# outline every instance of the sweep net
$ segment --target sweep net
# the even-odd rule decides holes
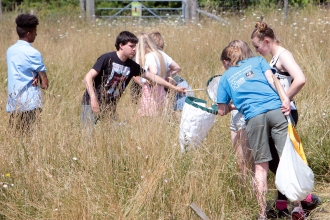
[[[217,112],[217,106],[213,105],[210,109],[206,107],[206,101],[204,100],[193,97],[187,97],[184,104],[180,126],[180,138],[179,136],[180,144],[180,148],[182,153],[186,152],[186,151],[195,149],[199,147],[201,143],[205,138],[208,132],[214,123]]]

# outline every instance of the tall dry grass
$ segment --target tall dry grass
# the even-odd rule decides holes
[[[282,45],[291,51],[307,76],[307,83],[296,99],[300,114],[298,130],[302,138],[309,161],[317,176],[316,187],[329,179],[330,156],[329,141],[330,116],[329,108],[330,66],[329,11],[318,8],[309,8],[299,11],[292,11],[288,19],[283,21],[282,11],[269,12],[265,14],[261,11],[248,11],[236,17],[227,17],[229,23],[225,25],[205,19],[201,20],[199,24],[185,26],[180,22],[171,21],[167,23],[123,21],[96,22],[88,25],[77,17],[52,18],[40,20],[37,39],[33,44],[43,55],[51,88],[43,93],[43,110],[38,126],[31,134],[24,137],[13,136],[7,128],[9,116],[5,112],[5,105],[7,97],[7,75],[5,55],[7,48],[17,41],[14,23],[15,15],[5,15],[1,21],[0,71],[0,82],[3,88],[0,92],[0,100],[2,112],[0,116],[0,138],[2,145],[0,149],[0,219],[199,219],[188,206],[192,202],[197,203],[211,219],[253,219],[257,211],[257,204],[249,177],[241,176],[238,171],[230,141],[229,126],[229,117],[219,117],[201,147],[195,151],[184,154],[179,153],[179,120],[172,118],[170,113],[160,117],[135,120],[138,106],[131,103],[129,92],[125,93],[118,106],[119,122],[101,121],[95,128],[93,136],[89,138],[82,132],[80,121],[80,104],[84,88],[83,78],[99,56],[106,52],[115,50],[114,44],[115,38],[120,31],[128,30],[136,34],[158,30],[163,34],[166,42],[165,50],[182,68],[182,75],[193,88],[204,88],[206,82],[211,76],[222,73],[224,69],[219,61],[219,56],[222,50],[231,40],[240,39],[247,41],[251,46],[249,37],[258,16],[263,15],[265,21],[273,27],[282,41]],[[274,185],[270,184],[270,199],[274,197],[275,192]],[[203,92],[196,92],[197,97],[208,99]]]

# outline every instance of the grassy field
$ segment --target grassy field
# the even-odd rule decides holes
[[[193,88],[204,88],[209,77],[225,72],[218,58],[222,50],[231,40],[242,39],[250,44],[250,35],[259,16],[264,16],[264,20],[274,28],[283,46],[291,51],[307,77],[307,84],[297,96],[296,100],[300,115],[300,120],[297,129],[302,139],[307,157],[316,177],[315,191],[323,200],[323,205],[312,214],[310,219],[330,219],[330,109],[330,37],[330,11],[322,8],[309,8],[297,11],[291,9],[288,19],[284,22],[282,11],[276,10],[265,13],[259,10],[247,11],[237,16],[226,16],[228,23],[224,24],[203,18],[198,24],[184,25],[181,21],[159,22],[136,21],[130,20],[105,22],[98,20],[92,24],[87,24],[76,16],[42,18],[38,27],[38,35],[33,46],[42,52],[51,88],[43,93],[43,110],[38,126],[31,135],[19,138],[12,135],[7,129],[9,116],[5,111],[7,96],[7,71],[5,54],[8,47],[17,41],[14,20],[16,16],[5,14],[1,21],[0,46],[0,119],[0,219],[199,219],[188,206],[195,201],[211,219],[253,219],[259,209],[248,177],[240,175],[235,163],[234,153],[230,142],[229,117],[219,117],[200,149],[184,154],[179,153],[179,120],[166,113],[163,117],[135,119],[138,106],[131,103],[128,89],[119,103],[119,121],[126,121],[125,125],[104,120],[96,126],[94,135],[89,139],[82,131],[80,121],[80,105],[84,87],[83,78],[101,54],[114,50],[115,38],[120,31],[128,30],[136,34],[158,30],[163,34],[166,42],[165,50],[182,68],[181,74]],[[271,174],[269,199],[275,199],[274,179]],[[195,92],[197,97],[207,99],[205,92]]]

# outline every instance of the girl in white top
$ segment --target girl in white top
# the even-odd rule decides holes
[[[306,82],[305,76],[302,70],[296,62],[291,52],[282,47],[273,30],[264,22],[257,22],[251,36],[252,43],[258,53],[264,56],[272,55],[272,59],[270,65],[273,69],[275,75],[280,81],[287,95],[291,101],[290,105],[291,107],[291,115],[295,124],[298,122],[298,113],[296,107],[292,101],[294,97],[302,88]],[[295,206],[291,214],[293,219],[303,219],[304,213],[303,209],[308,209],[308,205],[312,203],[313,198],[319,198],[315,195],[310,194],[305,200],[301,202],[302,208],[297,203]],[[280,214],[282,210],[287,210],[287,198],[278,191],[278,197],[276,203],[276,208]],[[269,169],[275,174],[280,159],[273,153],[273,160],[269,162]],[[270,149],[275,149],[274,144]]]
[[[146,70],[165,79],[169,78],[169,73],[175,71],[180,71],[180,67],[165,53],[157,48],[157,46],[153,40],[149,35],[145,33],[141,33],[138,37],[139,42],[136,49],[136,62],[142,66]],[[138,116],[154,116],[160,114],[164,108],[166,101],[166,93],[163,87],[159,85],[151,84],[146,80],[142,78],[139,81],[136,77],[134,80],[142,86],[141,108],[139,109]]]

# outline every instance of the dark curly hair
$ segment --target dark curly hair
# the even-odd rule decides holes
[[[35,15],[27,14],[22,14],[18,16],[15,21],[16,21],[16,30],[19,37],[21,38],[25,37],[26,33],[31,31],[36,28],[39,23],[38,19]]]

